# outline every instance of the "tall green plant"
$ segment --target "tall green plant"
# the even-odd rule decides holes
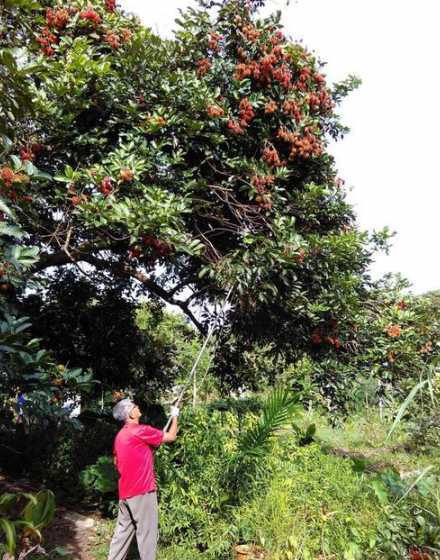
[[[225,483],[230,492],[230,499],[232,503],[238,504],[251,494],[254,487],[264,474],[267,459],[274,438],[284,426],[288,424],[294,414],[299,411],[299,393],[293,393],[286,388],[278,387],[271,392],[266,399],[261,415],[256,424],[250,427],[239,436],[237,450],[229,459],[225,471]]]
[[[266,400],[261,416],[256,425],[248,429],[240,438],[238,446],[238,453],[240,457],[251,457],[257,459],[264,457],[269,451],[272,439],[277,432],[288,423],[292,416],[300,410],[298,393],[293,393],[289,390],[281,387],[273,390],[269,395]]]

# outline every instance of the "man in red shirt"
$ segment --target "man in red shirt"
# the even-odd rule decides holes
[[[119,509],[117,522],[114,534],[111,542],[108,560],[126,560],[130,544],[136,533],[138,548],[141,560],[155,560],[158,535],[158,519],[156,485],[156,479],[154,469],[154,449],[163,443],[169,443],[175,441],[177,436],[177,419],[179,412],[178,407],[172,407],[171,411],[172,421],[169,431],[165,432],[139,423],[141,412],[138,406],[129,399],[124,399],[117,403],[113,410],[113,417],[125,424],[115,437],[114,448],[115,463],[119,473]]]

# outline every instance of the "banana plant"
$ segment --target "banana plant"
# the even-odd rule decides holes
[[[42,535],[41,530],[51,522],[54,516],[55,510],[55,500],[53,492],[49,490],[41,490],[37,494],[25,493],[6,493],[0,496],[0,531],[3,535],[4,543],[0,542],[0,553],[9,560],[14,560],[17,549],[23,537],[27,537],[28,541],[39,545],[42,541]],[[20,555],[21,559],[26,551],[22,550]]]

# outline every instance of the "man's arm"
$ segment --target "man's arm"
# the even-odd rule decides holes
[[[170,427],[168,431],[164,432],[163,436],[162,443],[171,443],[175,441],[177,437],[178,427],[178,421],[179,409],[176,407],[172,407],[171,412],[172,419]]]

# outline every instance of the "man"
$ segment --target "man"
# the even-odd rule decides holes
[[[178,427],[177,419],[180,411],[176,406],[171,408],[172,421],[169,431],[165,432],[139,423],[141,412],[138,406],[129,399],[124,399],[117,403],[113,410],[113,417],[125,424],[116,436],[114,444],[115,463],[119,472],[119,509],[116,527],[111,543],[108,560],[125,560],[133,537],[136,533],[138,549],[141,560],[155,560],[158,535],[158,519],[156,485],[154,466],[154,449],[163,443],[170,443],[176,440]]]

